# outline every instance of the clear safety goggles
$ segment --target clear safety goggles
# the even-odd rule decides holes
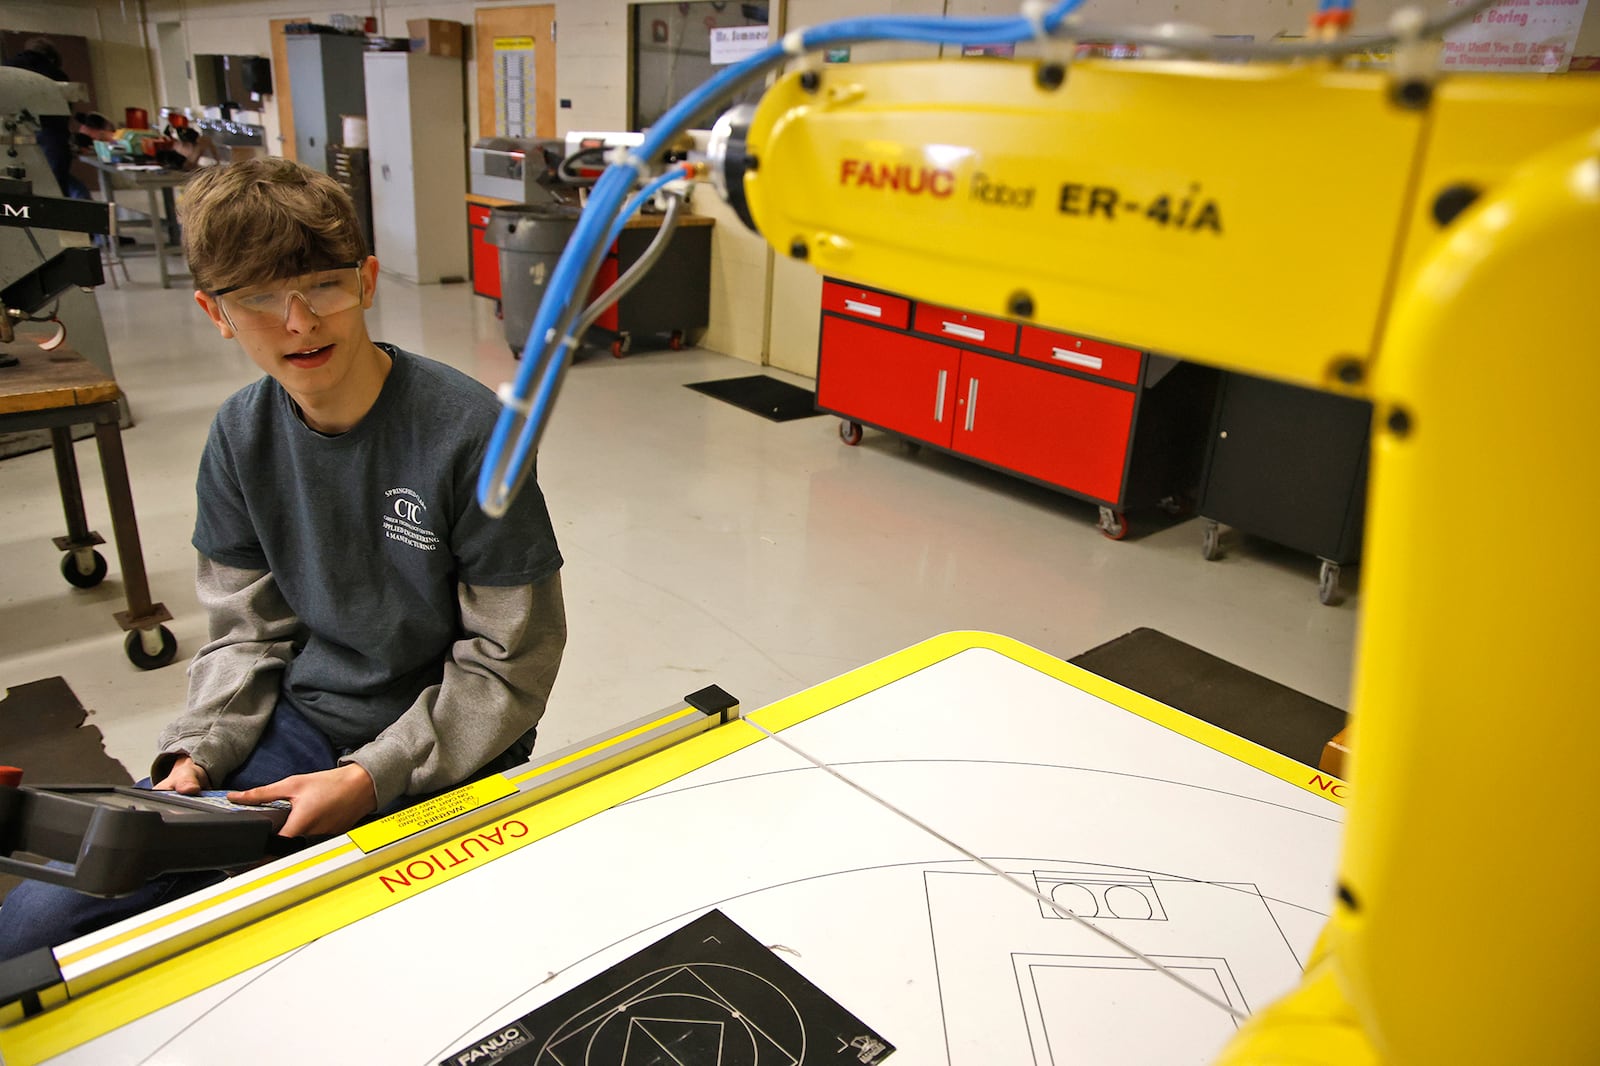
[[[230,327],[237,332],[282,327],[287,320],[291,300],[299,298],[312,313],[320,318],[351,309],[361,304],[364,294],[359,261],[312,273],[273,285],[230,287],[212,293]]]

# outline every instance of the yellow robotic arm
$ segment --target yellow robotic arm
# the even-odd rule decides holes
[[[1600,457],[1600,298],[1587,263],[1600,243],[1600,81],[1519,77],[1454,78],[1435,84],[1310,64],[985,61],[816,66],[784,76],[754,109],[726,115],[712,137],[716,176],[739,213],[777,249],[827,273],[990,314],[1107,338],[1202,362],[1370,398],[1376,414],[1355,699],[1354,785],[1333,920],[1302,988],[1245,1026],[1225,1063],[1600,1063],[1600,1013],[1592,1009],[1591,959],[1600,951],[1600,911],[1585,902],[1600,870],[1589,762],[1600,749],[1600,716],[1588,703],[1600,507],[1583,482]]]

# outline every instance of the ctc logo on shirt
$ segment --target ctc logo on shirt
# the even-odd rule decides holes
[[[413,525],[421,525],[423,506],[419,501],[403,497],[395,498],[393,506],[394,514],[403,521]]]

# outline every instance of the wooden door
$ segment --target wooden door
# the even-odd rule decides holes
[[[305,22],[304,18],[270,20],[271,54],[273,73],[274,104],[277,109],[280,141],[277,153],[290,160],[296,160],[295,130],[285,31],[285,26],[293,22]],[[273,151],[269,145],[269,155]]]
[[[511,7],[479,8],[475,13],[474,64],[477,89],[478,138],[497,136],[556,137],[556,83],[555,4],[541,4]],[[506,74],[516,79],[525,59],[531,57],[533,70],[532,129],[515,114],[507,120],[505,102],[508,96],[515,96],[515,86],[507,93]]]

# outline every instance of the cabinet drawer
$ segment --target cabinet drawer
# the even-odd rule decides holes
[[[847,285],[840,282],[825,280],[823,286],[822,309],[859,318],[885,326],[903,329],[909,325],[909,299]]]
[[[962,355],[954,421],[953,447],[959,452],[1113,505],[1119,506],[1132,426],[1135,395],[1132,391],[1063,374],[1055,374],[1021,363],[968,352]]]
[[[962,352],[950,346],[832,316],[825,316],[822,321],[817,398],[819,408],[948,448],[955,416],[956,382]]]
[[[497,300],[502,299],[502,292],[499,265],[499,249],[485,240],[485,229],[473,225],[469,229],[470,251],[470,262],[474,293]]]
[[[469,226],[484,228],[488,225],[490,217],[491,207],[470,202],[467,205]]]
[[[1011,322],[930,304],[918,303],[914,314],[913,329],[926,335],[948,341],[954,340],[1007,354],[1014,352],[1017,338],[1017,326]]]
[[[1028,326],[1022,328],[1019,355],[1048,365],[1064,367],[1129,384],[1138,384],[1143,355],[1141,351],[1073,335]]]

